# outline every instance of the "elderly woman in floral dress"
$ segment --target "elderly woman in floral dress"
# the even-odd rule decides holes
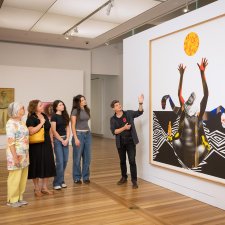
[[[14,102],[9,105],[8,110],[8,114],[10,118],[6,124],[7,144],[8,144],[6,152],[7,158],[7,166],[9,173],[7,184],[8,188],[7,205],[13,207],[20,207],[29,204],[23,200],[23,194],[25,190],[26,186],[28,172],[29,158],[29,132],[26,124],[21,120],[25,113],[24,107],[21,103]]]

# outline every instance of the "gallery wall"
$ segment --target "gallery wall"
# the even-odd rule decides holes
[[[91,52],[88,50],[83,50],[67,48],[56,47],[36,45],[32,45],[15,43],[0,42],[0,65],[15,66],[21,67],[48,68],[58,69],[75,70],[79,70],[84,71],[84,94],[88,102],[90,101],[90,88],[91,66]],[[63,84],[67,85],[66,80],[63,80]],[[0,81],[2,74],[0,72]]]
[[[158,26],[129,38],[124,41],[124,72],[123,88],[124,104],[125,108],[136,109],[138,104],[137,97],[140,93],[144,93],[145,97],[144,110],[144,115],[136,120],[137,129],[139,134],[140,143],[137,148],[137,154],[138,176],[143,179],[157,184],[177,192],[223,209],[225,209],[225,191],[224,184],[184,173],[150,164],[150,138],[152,135],[150,128],[150,109],[152,109],[161,97],[162,93],[154,96],[153,102],[150,102],[150,91],[163,90],[162,86],[168,88],[170,76],[175,75],[179,76],[177,69],[178,62],[188,65],[187,70],[190,76],[199,75],[198,67],[196,63],[200,61],[202,56],[209,58],[209,65],[206,71],[209,77],[206,76],[210,85],[211,91],[214,87],[212,96],[217,93],[220,94],[222,91],[223,84],[217,82],[222,76],[224,53],[223,41],[215,34],[214,29],[221,30],[220,21],[212,26],[205,34],[200,27],[194,31],[200,33],[200,45],[198,54],[194,57],[186,57],[180,54],[177,48],[179,41],[185,39],[182,37],[176,37],[170,36],[174,44],[168,46],[169,40],[162,42],[158,41],[157,45],[160,48],[155,48],[155,59],[151,58],[152,54],[149,49],[149,41],[194,25],[216,17],[222,17],[225,12],[225,1],[218,1],[209,5],[162,24]],[[196,89],[202,94],[201,81],[193,82],[193,78],[185,81],[185,88],[188,89],[185,97],[191,89]],[[150,82],[150,59],[153,59],[154,68],[161,70],[159,73],[164,74],[164,78],[155,77],[154,84]],[[206,40],[215,41],[213,48],[217,55],[216,57],[210,57],[212,52],[206,51],[209,47]],[[219,103],[218,100],[209,99],[209,107],[217,107]],[[172,60],[173,65],[166,65],[171,58],[176,58],[179,60]],[[174,98],[177,96],[177,82],[175,85]],[[162,52],[166,53],[164,57]],[[153,85],[152,90],[149,89]],[[218,90],[214,90],[216,86]]]
[[[51,102],[57,99],[59,99],[63,101],[67,107],[68,112],[70,113],[72,105],[72,100],[75,95],[79,94],[83,94],[83,71],[79,70],[52,69],[48,68],[23,67],[13,66],[4,66],[0,65],[1,79],[1,87],[14,88],[15,101],[22,102],[25,106],[27,108],[29,101],[33,99],[39,99],[44,102]],[[0,135],[0,149],[5,147],[6,140],[5,135]]]
[[[117,44],[113,44],[108,46],[102,46],[96,49],[92,49],[92,57],[91,94],[91,109],[92,122],[91,124],[93,133],[100,135],[106,138],[114,138],[110,130],[110,119],[113,114],[113,111],[110,106],[110,102],[115,99],[119,99],[122,104],[123,98],[123,47],[121,43]]]
[[[116,75],[92,75],[92,79],[91,83],[92,83],[91,107],[92,109],[91,113],[92,119],[92,132],[98,135],[100,135],[106,138],[115,138],[112,134],[110,128],[110,119],[114,113],[111,107],[110,106],[110,102],[111,104],[112,100],[116,99],[120,100],[121,104],[123,103],[123,79],[122,74],[118,76]],[[93,88],[93,87],[97,87],[98,88]]]
[[[122,61],[121,57],[122,53],[122,44],[120,43],[116,44],[114,44],[106,46],[102,46],[92,50],[91,53],[92,59],[91,68],[92,74],[111,75],[121,75],[121,67]]]

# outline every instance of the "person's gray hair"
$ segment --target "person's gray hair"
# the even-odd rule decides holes
[[[8,109],[8,113],[9,117],[16,117],[18,115],[18,111],[24,106],[20,103],[16,102],[13,102],[9,104]]]

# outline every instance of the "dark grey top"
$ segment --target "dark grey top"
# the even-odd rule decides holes
[[[131,125],[131,134],[133,141],[135,145],[139,143],[139,142],[135,126],[134,122],[134,118],[138,117],[143,114],[143,111],[139,111],[127,110],[128,111],[123,111],[124,115],[125,115],[127,120],[126,122]],[[117,119],[116,114],[113,114],[115,115],[111,117],[110,122],[110,126],[112,133],[112,134],[116,136],[116,145],[118,149],[121,148],[121,143],[120,141],[121,133],[119,134],[115,134],[115,130],[121,128],[121,124],[119,123]]]
[[[90,130],[89,126],[88,125],[88,121],[90,118],[86,111],[81,109],[80,113],[79,118],[77,118],[76,123],[76,130]],[[73,113],[70,115],[75,116],[77,117],[77,113],[77,109],[75,109],[71,112]]]

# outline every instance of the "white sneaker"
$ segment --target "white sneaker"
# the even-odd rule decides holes
[[[54,189],[57,190],[61,190],[61,186],[54,186]]]
[[[8,201],[7,206],[9,206],[15,208],[20,207],[23,205],[19,202],[9,203]]]
[[[28,202],[23,200],[19,200],[18,202],[23,205],[27,205],[28,203]]]
[[[64,182],[61,186],[63,187],[61,188],[67,188],[67,186]]]

